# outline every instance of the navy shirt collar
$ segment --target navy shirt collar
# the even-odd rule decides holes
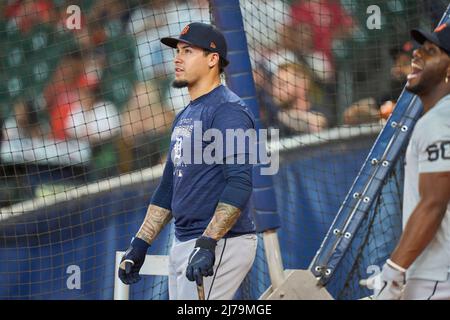
[[[209,92],[202,95],[195,99],[190,101],[190,105],[194,105],[202,102],[211,97],[211,98],[216,95],[223,86],[223,84],[219,84],[219,85]]]

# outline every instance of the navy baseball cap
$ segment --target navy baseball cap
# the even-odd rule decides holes
[[[444,23],[439,26],[435,28],[433,32],[428,32],[417,29],[413,29],[411,32],[411,35],[414,40],[420,44],[423,44],[427,40],[433,43],[439,47],[443,50],[450,56],[450,24]]]
[[[163,44],[173,48],[177,47],[178,42],[183,42],[209,51],[218,53],[223,60],[225,66],[229,64],[229,62],[226,57],[227,55],[227,46],[224,35],[216,28],[212,25],[198,22],[194,22],[184,27],[178,38],[172,37],[165,37],[160,40]]]

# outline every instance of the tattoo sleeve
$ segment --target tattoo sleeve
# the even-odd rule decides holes
[[[240,209],[229,204],[219,202],[217,206],[213,217],[206,229],[203,235],[211,238],[217,241],[224,237],[227,232],[231,229],[239,217],[241,212]]]
[[[153,242],[158,235],[166,224],[172,219],[172,215],[170,210],[159,207],[155,205],[149,205],[145,219],[136,235],[139,238],[145,241],[149,244]]]

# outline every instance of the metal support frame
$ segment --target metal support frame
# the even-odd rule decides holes
[[[169,261],[168,256],[158,255],[146,255],[144,263],[139,273],[141,275],[148,275],[169,276]],[[129,300],[129,294],[130,286],[125,284],[119,279],[117,270],[119,269],[120,261],[125,252],[123,251],[117,251],[115,256],[115,260],[114,293],[114,300]]]

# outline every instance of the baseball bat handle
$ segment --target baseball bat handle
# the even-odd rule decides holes
[[[119,267],[123,269],[124,269],[127,274],[130,273],[131,269],[131,268],[134,264],[134,261],[127,259],[123,261],[122,261]]]
[[[197,284],[198,299],[201,300],[205,300],[205,294],[203,282],[202,280],[202,284],[199,285]]]

